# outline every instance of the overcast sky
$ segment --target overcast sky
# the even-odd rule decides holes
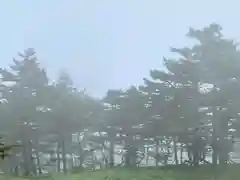
[[[221,1],[217,0],[170,0],[166,1],[160,0],[2,0],[0,3],[0,67],[6,67],[17,54],[16,53],[32,46],[37,52],[39,59],[46,68],[53,80],[61,69],[67,70],[71,75],[74,81],[78,87],[86,88],[90,94],[97,96],[101,96],[110,88],[117,88],[126,87],[132,84],[142,84],[142,78],[148,76],[149,70],[153,68],[160,68],[162,56],[169,56],[169,46],[180,47],[189,43],[185,37],[189,27],[200,28],[214,22],[221,24],[226,35],[233,38],[239,39],[240,35],[240,10],[239,12],[240,3],[236,0]]]

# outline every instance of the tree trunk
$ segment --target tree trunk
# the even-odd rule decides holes
[[[61,172],[61,159],[60,154],[61,144],[60,139],[57,143],[57,172]]]
[[[125,157],[125,165],[129,167],[136,167],[137,155],[137,150],[134,144],[133,136],[131,136],[127,135],[125,145],[126,143],[126,147],[125,147],[127,151]]]
[[[83,169],[84,156],[84,152],[82,147],[80,143],[79,148],[79,168],[82,169]]]
[[[218,163],[218,142],[217,138],[219,130],[218,123],[217,112],[218,114],[216,107],[213,107],[213,113],[212,126],[213,130],[212,139],[212,162],[213,166],[215,166],[216,167]]]
[[[23,160],[24,162],[23,161],[24,172],[24,176],[29,176],[30,174],[29,162],[27,161],[29,161],[27,149],[27,145],[25,145],[27,144],[23,145],[23,147],[24,145],[22,154],[23,156]]]
[[[24,142],[25,141],[23,144],[24,144],[23,152],[24,164],[24,175],[27,176],[34,174],[36,175],[36,170],[35,172],[36,168],[35,165],[33,161],[32,150],[31,141],[27,139],[27,141],[25,138]]]
[[[38,170],[39,175],[43,174],[42,173],[41,165],[40,160],[39,154],[36,154],[36,156],[37,160],[36,158]]]
[[[177,137],[173,137],[173,144],[174,152],[174,156],[175,164],[178,165],[179,164],[178,161],[178,155],[177,142]]]
[[[66,162],[67,164],[66,159],[66,155],[65,146],[65,142],[63,138],[62,139],[62,156],[63,170],[64,174],[68,173],[67,172],[67,169]]]
[[[146,161],[146,165],[148,165],[149,157],[148,155],[149,147],[145,147],[145,151]]]
[[[42,174],[42,170],[41,165],[39,154],[39,142],[37,138],[35,144],[36,144],[35,147],[36,152],[35,152],[37,164],[38,172],[40,176]]]
[[[125,165],[126,167],[130,167],[131,166],[130,157],[131,159],[130,155],[130,151],[129,153],[130,149],[131,148],[126,147],[126,151],[127,151],[125,155],[125,161],[124,159]]]
[[[77,139],[79,146],[79,169],[82,170],[83,168],[84,156],[84,152],[80,138],[80,134],[78,131],[77,135]]]
[[[114,167],[115,163],[114,156],[115,155],[114,151],[115,145],[114,147],[114,142],[113,138],[110,137],[110,142],[109,157],[109,166],[110,168]]]
[[[136,152],[136,148],[133,146],[129,146],[128,145],[127,150],[125,157],[125,165],[128,167],[136,167],[136,163],[137,157],[135,156],[137,156]]]
[[[218,157],[217,144],[217,138],[215,136],[217,135],[213,135],[212,150],[212,162],[213,166],[217,166]]]
[[[92,165],[91,163],[92,167],[92,170],[95,170],[95,156],[93,148],[91,151],[92,155],[91,153],[91,157]]]
[[[134,145],[132,148],[131,158],[132,156],[131,161],[131,165],[132,167],[136,167],[137,165],[137,149]]]
[[[35,163],[34,160],[32,149],[31,148],[31,153],[30,162],[30,166],[32,170],[31,169],[32,174],[36,176],[37,174],[37,168]]]
[[[159,160],[160,156],[159,151],[159,140],[157,139],[155,139],[156,145],[156,151],[155,164],[156,168],[159,164]]]
[[[231,146],[230,148],[231,144],[229,143],[228,136],[228,120],[226,116],[223,116],[221,119],[220,126],[220,130],[221,128],[219,135],[219,140],[221,145],[220,149],[219,158],[219,163],[222,165],[227,164],[227,162],[229,158],[229,153]]]
[[[181,144],[180,155],[180,164],[184,163],[183,162],[183,144]]]

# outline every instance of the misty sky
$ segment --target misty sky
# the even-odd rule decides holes
[[[51,78],[55,78],[61,69],[67,70],[71,75],[74,81],[78,87],[86,88],[90,94],[97,96],[103,95],[105,91],[110,88],[117,88],[126,87],[132,84],[142,84],[142,78],[148,76],[149,70],[153,68],[160,68],[162,56],[169,56],[169,46],[180,47],[189,43],[184,36],[190,27],[200,28],[212,22],[220,23],[224,28],[225,35],[233,38],[240,39],[240,10],[239,12],[240,3],[236,0],[221,1],[217,0],[170,0],[166,1],[160,0],[2,0],[0,3],[0,19],[1,23],[0,34],[0,67],[6,67],[17,54],[17,52],[22,51],[29,47],[33,47],[37,52],[39,59],[44,67],[46,67]]]

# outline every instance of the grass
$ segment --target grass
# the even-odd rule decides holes
[[[89,172],[85,171],[80,173],[69,173],[66,175],[58,174],[54,175],[50,178],[29,178],[29,180],[38,179],[44,180],[42,179],[49,180],[240,180],[240,166],[229,166],[226,168],[219,168],[214,171],[212,167],[191,168],[187,167],[177,167],[155,168],[143,168],[133,169],[119,168],[99,171]],[[18,178],[20,179],[15,178],[9,180],[25,180]]]

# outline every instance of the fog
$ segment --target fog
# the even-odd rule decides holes
[[[119,1],[115,0],[91,0],[87,1],[83,0],[73,0],[69,1],[61,0],[53,0],[49,1],[15,1],[17,2],[5,1],[1,2],[0,7],[0,16],[2,27],[0,31],[1,44],[1,58],[0,65],[5,66],[9,64],[16,53],[30,47],[34,47],[42,64],[54,80],[58,74],[59,69],[67,70],[71,75],[77,85],[85,88],[94,96],[103,96],[106,91],[110,88],[118,88],[127,87],[131,84],[140,84],[143,77],[148,76],[149,69],[162,66],[162,56],[168,55],[170,46],[178,47],[189,44],[189,41],[184,37],[189,27],[200,28],[210,23],[215,22],[220,24],[224,27],[224,31],[228,36],[239,39],[240,26],[234,21],[240,17],[238,10],[239,3],[235,0],[225,1],[220,2],[216,0],[208,1],[206,0],[195,2],[188,0],[179,1],[172,0],[163,2],[158,0],[144,1],[146,0],[123,0]]]
[[[240,18],[239,7],[240,3],[232,0],[220,2],[215,0],[209,1],[172,0],[163,2],[159,0],[56,0],[46,1],[0,1],[0,53],[0,179],[16,180],[33,178],[48,179],[100,179],[122,180],[127,179],[176,180],[195,179],[234,180],[238,178],[238,171],[240,160],[240,51],[239,47],[240,37],[240,25],[236,22]]]

